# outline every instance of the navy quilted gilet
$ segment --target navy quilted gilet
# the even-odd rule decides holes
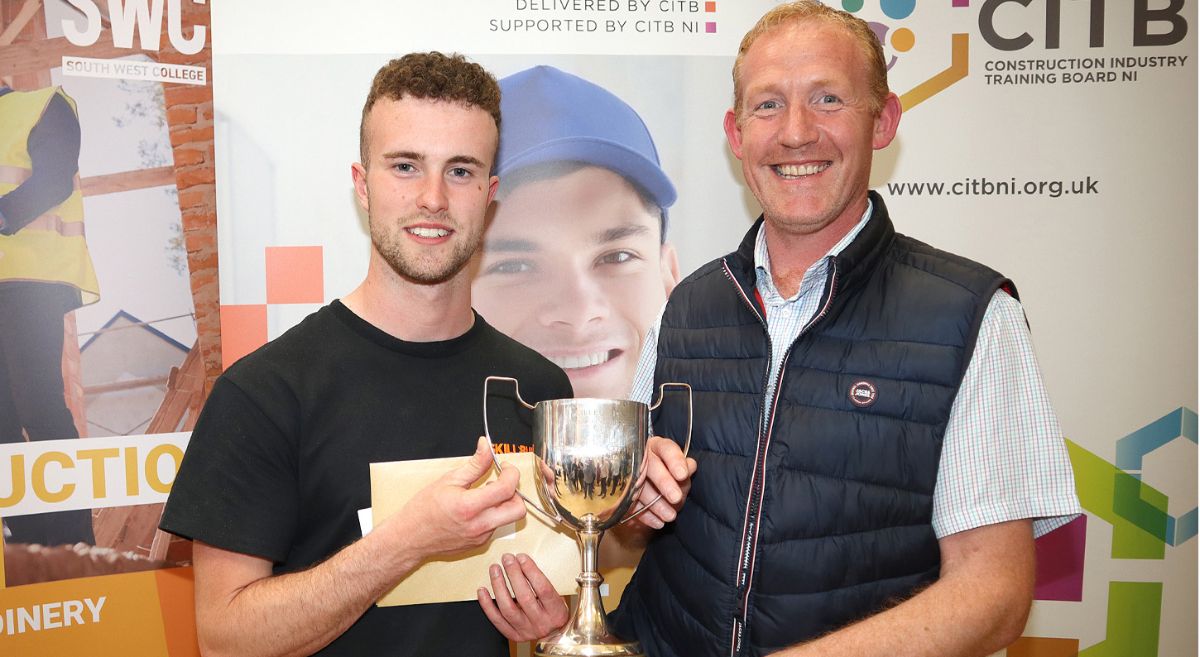
[[[700,464],[680,517],[654,538],[613,616],[618,633],[639,638],[650,657],[687,657],[764,654],[824,634],[896,603],[938,577],[940,553],[930,521],[943,435],[986,308],[1000,286],[1015,294],[1006,278],[990,269],[895,233],[882,199],[872,192],[873,214],[866,227],[836,259],[817,314],[786,354],[777,393],[767,406],[767,430],[761,429],[770,344],[754,294],[753,246],[760,222],[750,230],[738,251],[705,266],[679,284],[671,296],[660,329],[655,384],[676,380],[692,385],[695,409],[692,454]],[[655,433],[682,439],[686,430],[685,404],[665,403],[655,423]]]

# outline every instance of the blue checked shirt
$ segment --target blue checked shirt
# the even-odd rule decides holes
[[[933,501],[932,526],[938,538],[982,526],[1032,517],[1035,536],[1040,536],[1070,521],[1081,511],[1061,430],[1046,393],[1020,303],[1005,292],[997,291],[985,312],[975,349],[952,409],[943,443]],[[866,225],[872,210],[870,203],[860,223],[807,270],[795,296],[783,299],[773,282],[764,232],[760,227],[755,246],[756,286],[765,307],[772,359],[765,397],[770,399],[784,354],[818,309],[832,258],[846,248]],[[648,404],[651,400],[661,314],[643,344],[630,398]]]

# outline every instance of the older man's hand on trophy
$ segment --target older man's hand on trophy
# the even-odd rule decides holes
[[[634,519],[650,529],[661,529],[665,524],[674,520],[690,489],[691,478],[698,466],[694,458],[686,457],[678,444],[667,438],[653,436],[647,441],[646,472],[646,481],[639,495],[639,502],[643,505],[651,505],[649,509]]]

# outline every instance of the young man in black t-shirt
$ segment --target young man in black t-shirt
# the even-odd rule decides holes
[[[489,373],[519,378],[526,400],[570,397],[568,378],[550,362],[495,331],[471,309],[470,280],[464,267],[479,245],[497,178],[490,175],[498,140],[499,91],[492,76],[459,56],[412,54],[389,63],[377,74],[362,114],[362,162],[352,166],[356,196],[369,217],[372,246],[367,276],[359,287],[236,364],[218,381],[195,429],[162,520],[163,529],[195,539],[194,556],[198,637],[205,654],[294,655],[508,655],[505,637],[520,641],[540,637],[566,621],[566,606],[546,580],[535,576],[518,603],[506,588],[488,610],[499,607],[515,619],[501,635],[476,602],[379,608],[373,603],[428,556],[458,552],[486,543],[495,529],[525,516],[516,470],[508,466],[495,482],[474,490],[467,488],[491,467],[491,455],[482,439],[482,385]],[[403,509],[360,538],[356,511],[370,506],[369,462],[463,455],[475,450],[471,461],[418,493]],[[493,422],[505,423],[508,440],[520,440],[516,407],[499,405]]]

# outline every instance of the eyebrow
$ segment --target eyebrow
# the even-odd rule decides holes
[[[382,158],[386,160],[401,159],[410,159],[420,161],[424,161],[425,158],[423,154],[412,151],[391,151],[383,154]]]
[[[485,251],[528,253],[536,252],[541,250],[539,245],[533,241],[522,239],[497,239],[485,241],[484,248]]]
[[[540,251],[544,248],[538,243],[532,240],[516,238],[501,238],[493,240],[487,240],[484,245],[485,251],[517,253],[531,253]],[[602,231],[594,236],[594,243],[603,244],[614,242],[628,237],[647,234],[651,229],[645,226],[636,224],[627,224]]]
[[[594,241],[599,244],[604,244],[620,240],[629,237],[643,235],[650,232],[651,229],[644,225],[631,223],[601,231],[595,236]]]
[[[423,162],[427,159],[424,154],[413,151],[393,151],[382,154],[383,160],[407,159]],[[455,165],[462,164],[469,164],[481,168],[487,168],[485,164],[477,158],[467,155],[457,155],[451,157],[447,160],[447,164]]]
[[[489,167],[483,163],[484,162],[474,157],[466,155],[458,155],[450,158],[447,162],[449,164],[469,164],[485,170]]]
[[[847,80],[839,80],[830,75],[817,74],[803,79],[794,79],[784,82],[777,80],[771,80],[759,83],[755,86],[745,87],[743,91],[743,99],[754,95],[763,94],[771,95],[785,93],[788,86],[797,87],[802,87],[806,89],[845,86]]]

